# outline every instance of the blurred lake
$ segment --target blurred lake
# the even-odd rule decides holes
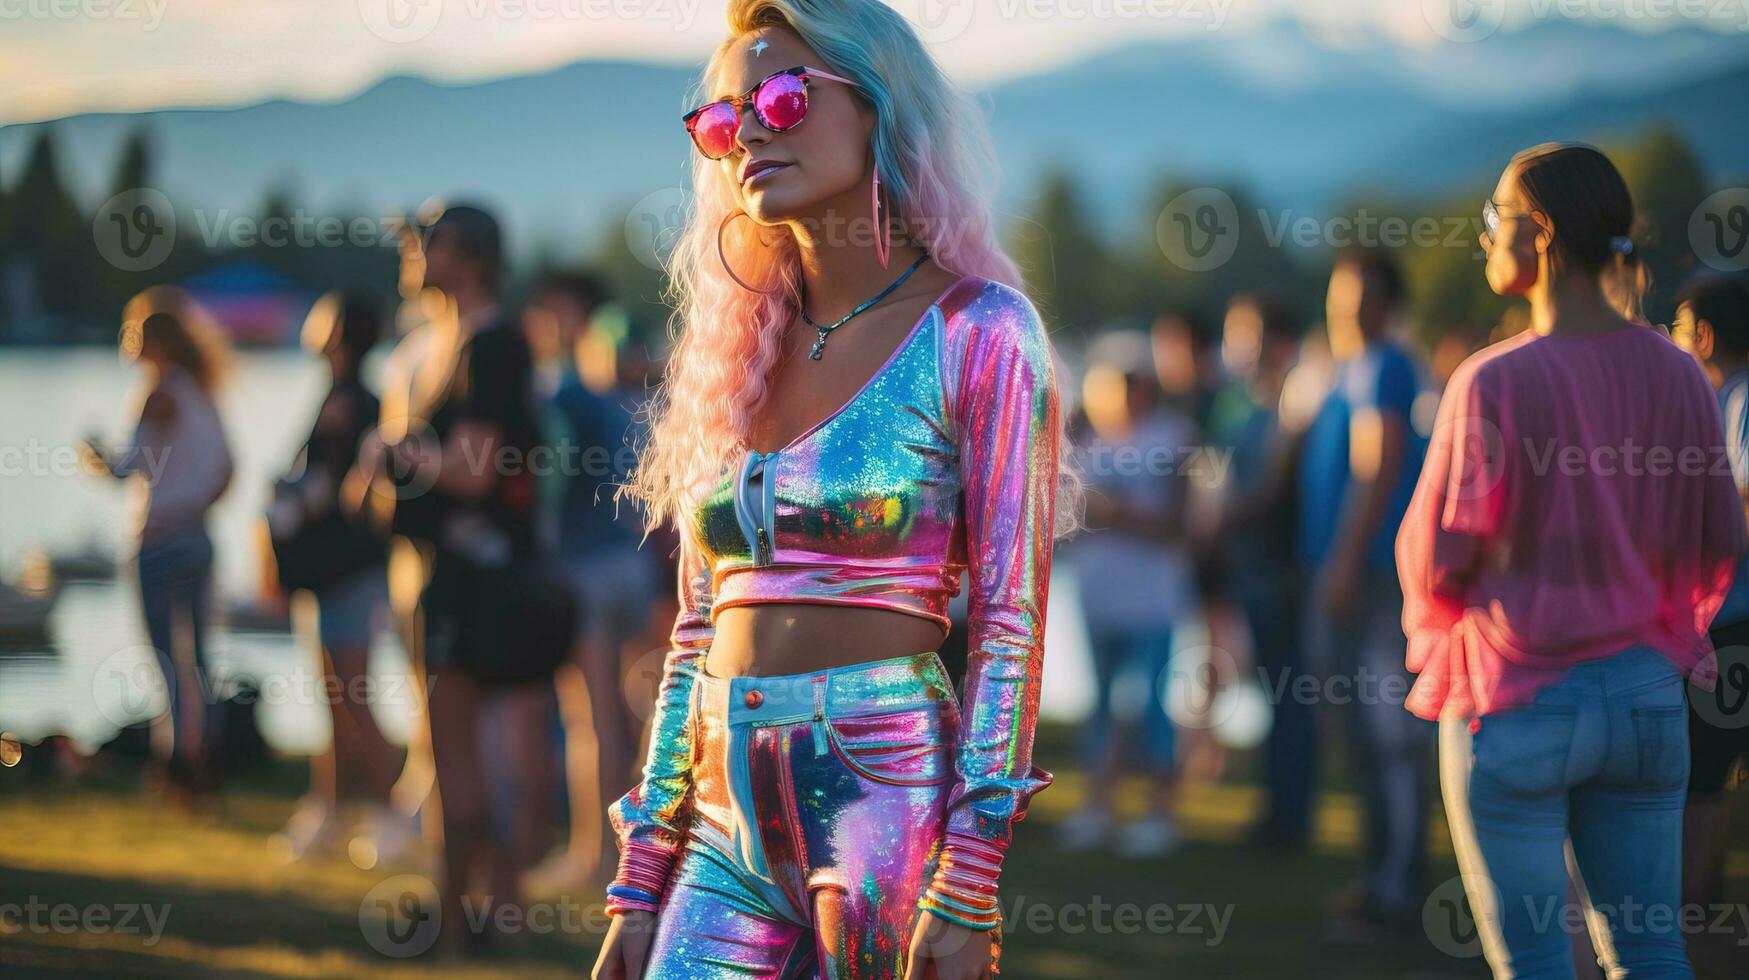
[[[30,740],[65,732],[86,748],[95,747],[154,707],[130,703],[117,688],[120,679],[153,663],[139,611],[126,530],[126,485],[86,475],[78,467],[78,445],[88,435],[114,446],[128,441],[143,379],[139,371],[123,365],[114,349],[60,349],[0,352],[0,569],[10,578],[33,548],[56,556],[90,551],[117,560],[114,580],[66,584],[48,623],[53,649],[0,651],[0,727]],[[261,559],[254,535],[273,479],[285,469],[306,435],[325,389],[326,373],[320,362],[296,350],[239,353],[220,404],[237,469],[232,484],[213,512],[216,605],[247,600],[257,594]],[[316,695],[313,653],[289,634],[218,630],[211,632],[209,644],[220,684],[243,676],[265,684],[256,718],[265,738],[279,750],[302,754],[320,748],[330,736],[326,706]],[[385,630],[372,657],[378,675],[396,679],[407,674],[406,658],[391,630]],[[373,707],[390,738],[403,739],[408,722],[404,699],[385,697]]]
[[[139,372],[122,364],[114,349],[62,348],[0,352],[0,571],[10,577],[33,548],[55,556],[94,550],[118,562],[115,580],[66,584],[49,622],[53,649],[0,651],[0,727],[30,740],[64,732],[88,749],[102,744],[121,726],[149,715],[156,706],[124,703],[118,679],[152,665],[131,571],[124,483],[87,476],[78,467],[78,445],[89,434],[113,446],[128,440],[142,380]],[[303,442],[325,389],[326,373],[320,362],[297,351],[239,351],[220,404],[236,466],[235,478],[209,520],[216,547],[216,604],[250,600],[259,589],[261,556],[254,536],[272,484]],[[219,629],[211,631],[209,645],[220,684],[243,676],[265,685],[256,720],[270,746],[296,755],[325,746],[331,732],[325,702],[314,696],[314,647],[287,634]],[[1093,700],[1082,624],[1070,563],[1059,562],[1053,573],[1042,716],[1070,720],[1084,717]],[[392,684],[409,677],[406,655],[392,629],[384,629],[372,654],[372,671]],[[372,702],[379,723],[392,740],[403,741],[410,719],[403,687]],[[1178,632],[1177,646],[1194,645],[1199,629]]]

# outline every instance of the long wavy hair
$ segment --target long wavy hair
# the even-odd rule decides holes
[[[231,350],[223,330],[190,294],[175,285],[155,285],[133,296],[124,307],[118,344],[129,360],[138,358],[147,345],[152,345],[171,362],[189,373],[200,388],[210,396],[215,395],[228,377],[231,364]]]
[[[690,507],[720,481],[768,393],[769,376],[780,355],[780,339],[799,302],[801,278],[798,246],[786,226],[759,227],[756,234],[723,234],[722,254],[742,278],[773,293],[749,292],[728,276],[718,252],[718,229],[727,216],[741,209],[736,189],[721,173],[717,162],[695,155],[687,217],[666,264],[673,345],[663,380],[644,409],[650,425],[630,481],[619,491],[635,497],[645,508],[646,535],[671,519],[682,526]],[[729,36],[710,58],[689,96],[689,105],[701,100],[730,46],[749,33],[776,26],[793,32],[819,55],[823,67],[850,78],[874,111],[873,156],[888,206],[910,240],[927,249],[941,267],[962,276],[976,276],[1022,289],[1021,272],[996,241],[989,205],[998,168],[981,115],[967,96],[947,79],[902,16],[878,0],[731,0],[728,10]],[[1059,454],[1058,537],[1078,528],[1082,487],[1065,440]],[[727,231],[751,228],[751,219],[734,219]]]

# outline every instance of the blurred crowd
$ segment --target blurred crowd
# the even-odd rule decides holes
[[[504,237],[488,211],[464,203],[427,215],[403,240],[399,311],[381,310],[365,295],[330,294],[311,311],[302,340],[331,378],[304,444],[275,488],[267,521],[278,585],[295,594],[319,669],[342,692],[369,683],[369,654],[381,629],[397,630],[427,699],[407,746],[391,744],[362,697],[332,698],[333,741],[311,764],[309,791],[275,841],[288,860],[343,850],[363,866],[406,864],[432,853],[446,903],[476,884],[500,898],[601,888],[615,864],[603,807],[635,782],[651,671],[638,658],[664,647],[675,609],[672,529],[649,534],[613,492],[634,462],[653,359],[598,313],[609,299],[601,281],[583,272],[540,276],[513,307],[504,294]],[[1237,687],[1261,688],[1269,719],[1258,756],[1265,791],[1248,840],[1274,854],[1310,848],[1320,787],[1342,773],[1361,802],[1362,870],[1330,912],[1330,934],[1355,941],[1420,928],[1435,781],[1433,724],[1411,714],[1396,536],[1423,465],[1442,386],[1465,355],[1525,324],[1425,353],[1407,319],[1406,281],[1388,252],[1352,249],[1334,260],[1320,317],[1264,290],[1233,297],[1217,320],[1174,311],[1144,329],[1097,333],[1082,354],[1070,431],[1089,485],[1087,532],[1063,544],[1060,558],[1085,621],[1093,710],[1076,734],[1090,789],[1056,831],[1058,847],[1158,860],[1177,846],[1183,783],[1220,777],[1229,763],[1216,702]],[[214,552],[205,514],[230,483],[232,466],[214,396],[227,360],[221,335],[176,288],[156,287],[127,306],[120,343],[151,377],[127,451],[89,447],[93,470],[136,481],[139,597],[170,697],[153,733],[152,788],[198,810],[220,789],[219,728],[210,707],[207,638]],[[1740,282],[1688,290],[1673,331],[1741,416],[1749,314]],[[1717,886],[1719,784],[1694,787],[1689,881],[1702,892]],[[963,602],[942,656],[954,670],[964,667]],[[568,814],[563,840],[549,848],[561,813]]]

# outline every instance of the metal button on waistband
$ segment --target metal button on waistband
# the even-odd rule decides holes
[[[757,689],[750,689],[745,692],[744,701],[747,707],[752,708],[756,708],[760,706],[764,699],[763,693]]]

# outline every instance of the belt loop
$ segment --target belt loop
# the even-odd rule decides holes
[[[824,756],[827,751],[827,745],[824,719],[826,687],[828,680],[827,674],[814,677],[813,691],[814,709],[812,731],[816,756]]]

